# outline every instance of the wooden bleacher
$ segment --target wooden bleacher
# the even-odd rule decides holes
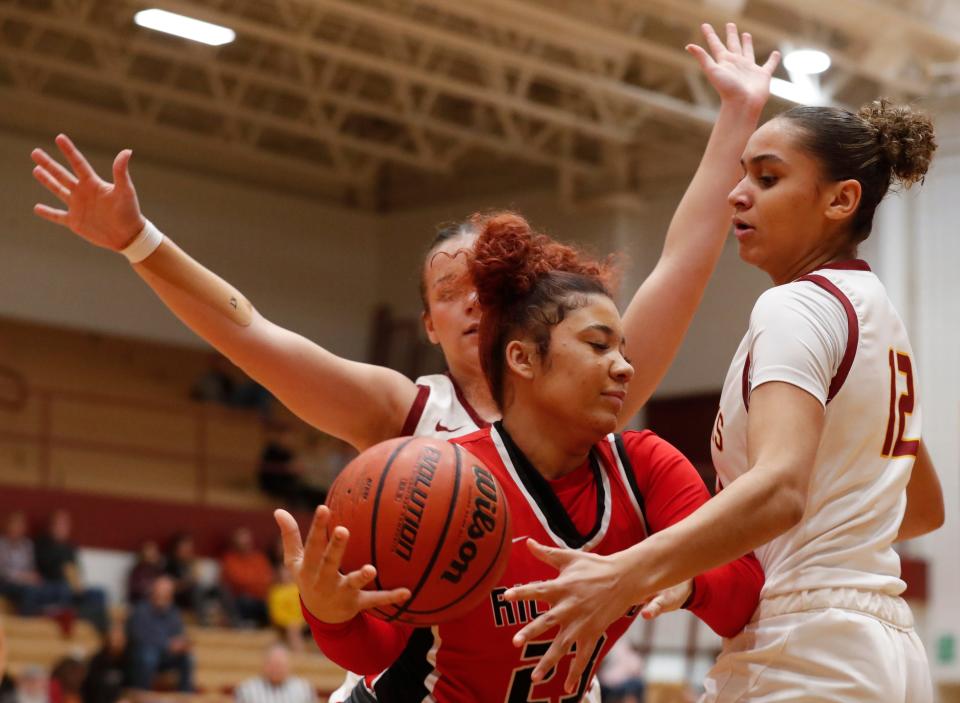
[[[188,636],[193,643],[196,663],[195,682],[203,697],[213,700],[227,697],[236,685],[260,672],[266,648],[277,641],[277,635],[271,630],[235,630],[187,626]],[[4,619],[9,655],[9,669],[15,677],[26,665],[37,664],[48,669],[60,659],[71,654],[80,654],[85,657],[91,657],[99,648],[99,637],[88,623],[79,621],[75,624],[70,638],[65,638],[56,622],[46,618],[28,618],[7,615]],[[309,680],[321,695],[333,691],[343,680],[343,670],[324,656],[309,642],[306,652],[291,654],[293,673]]]

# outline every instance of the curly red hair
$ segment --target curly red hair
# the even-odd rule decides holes
[[[469,219],[478,236],[469,265],[482,311],[479,333],[480,361],[494,399],[502,410],[505,366],[504,350],[510,339],[533,338],[542,356],[546,356],[549,350],[550,329],[563,320],[568,312],[582,305],[587,294],[599,294],[611,297],[616,271],[612,258],[601,261],[591,259],[575,247],[562,244],[541,233],[535,232],[525,218],[513,212],[497,212],[486,214],[476,214]]]

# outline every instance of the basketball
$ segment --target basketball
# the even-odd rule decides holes
[[[347,573],[370,563],[377,568],[377,577],[370,587],[389,590],[403,586],[411,590],[411,598],[402,604],[370,611],[381,618],[421,626],[433,625],[458,618],[474,608],[501,576],[508,562],[511,533],[507,501],[492,472],[479,460],[459,446],[438,439],[405,437],[385,441],[363,452],[345,467],[331,488],[326,501],[335,523],[348,528],[351,536],[340,570]]]

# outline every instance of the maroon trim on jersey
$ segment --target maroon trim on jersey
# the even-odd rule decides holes
[[[749,413],[749,399],[750,393],[749,378],[749,374],[751,361],[749,352],[746,357],[742,374],[742,397],[745,408]]]
[[[859,325],[855,310],[849,299],[835,284],[825,277],[814,274],[802,276],[799,280],[814,283],[836,297],[843,307],[847,317],[848,333],[846,348],[843,357],[835,375],[832,380],[828,391],[827,402],[833,399],[840,390],[848,375],[855,357],[859,339]]]
[[[820,266],[817,270],[827,269],[838,270],[848,270],[871,271],[869,264],[865,261],[860,259],[851,259],[853,260],[848,260],[832,262]],[[805,276],[798,279],[799,280],[808,280]]]
[[[413,435],[421,418],[430,393],[430,387],[423,385],[418,385],[418,393],[409,411],[402,428],[399,436],[409,436]]]
[[[490,423],[481,418],[466,398],[457,382],[448,371],[446,374],[452,383],[456,397],[478,428],[484,428],[489,427]]]

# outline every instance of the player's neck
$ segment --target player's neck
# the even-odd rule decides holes
[[[593,443],[590,439],[573,435],[558,423],[515,406],[506,410],[503,420],[503,425],[515,444],[544,478],[551,480],[559,478],[575,470],[586,461]]]
[[[500,419],[501,415],[500,411],[493,399],[487,381],[483,375],[466,373],[461,370],[450,369],[450,374],[465,399],[480,418],[488,422],[492,422]]]

